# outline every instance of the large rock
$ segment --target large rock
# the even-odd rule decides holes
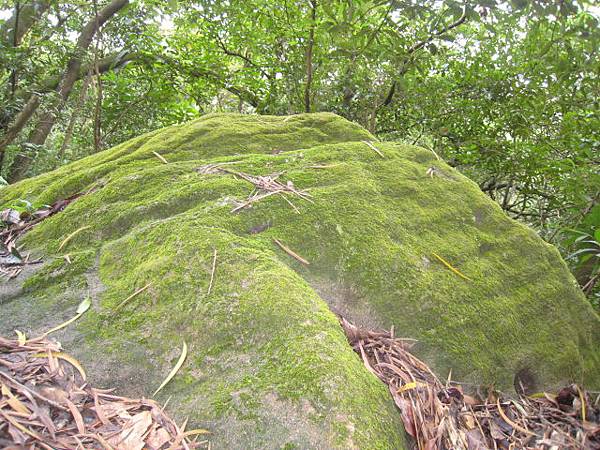
[[[183,340],[190,346],[188,360],[175,378],[159,395],[179,417],[189,416],[191,425],[211,428],[212,448],[402,448],[403,439],[399,417],[384,386],[364,368],[349,346],[332,310],[368,327],[395,327],[396,334],[419,339],[416,351],[444,377],[452,369],[453,379],[510,389],[518,377],[532,389],[549,388],[568,381],[584,382],[591,388],[600,388],[600,320],[586,301],[555,248],[544,243],[533,231],[510,219],[470,181],[419,147],[376,142],[383,158],[363,141],[375,140],[368,132],[332,114],[267,117],[217,114],[151,133],[46,174],[0,190],[0,205],[6,207],[19,198],[42,204],[99,187],[35,227],[21,240],[24,247],[44,256],[46,264],[1,287],[0,330],[5,334],[16,328],[35,334],[72,317],[80,301],[89,293],[94,307],[64,331],[56,334],[66,349],[81,359],[97,383],[120,387],[122,393],[150,396],[177,360]],[[282,174],[279,179],[311,193],[312,202],[292,196],[271,195],[236,213],[230,211],[255,189],[247,180],[229,173],[193,169],[210,164],[233,162],[222,167],[254,175]],[[305,266],[274,244],[275,238],[311,263]],[[123,300],[150,282],[151,286],[118,309]],[[58,251],[63,239],[83,226],[64,248]],[[216,249],[216,269],[209,294],[209,286]],[[434,253],[460,272],[449,270]],[[153,152],[167,159],[165,165]]]

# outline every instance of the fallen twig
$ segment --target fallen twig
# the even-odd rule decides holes
[[[370,142],[368,141],[361,141],[364,143],[368,146],[374,151],[382,158],[385,158],[385,155]]]
[[[307,265],[311,264],[305,259],[300,256],[283,244],[277,239],[273,239],[274,242],[284,251],[289,255],[291,256],[303,264]]]
[[[333,164],[328,164],[322,165],[318,164],[312,165],[307,166],[307,168],[318,169],[324,169],[333,168],[341,165],[344,163],[337,163]]]
[[[224,168],[218,168],[218,170],[238,177],[250,183],[256,187],[256,191],[252,193],[246,201],[233,208],[231,212],[233,213],[250,206],[260,200],[275,194],[280,194],[284,199],[297,213],[301,211],[286,198],[284,194],[289,193],[309,202],[313,203],[311,196],[306,190],[300,190],[296,189],[292,181],[288,181],[284,184],[277,180],[281,174],[277,174],[265,176],[254,176],[241,172],[231,170]]]
[[[151,286],[152,282],[149,282],[149,283],[142,287],[138,289],[132,294],[124,300],[116,307],[114,311],[116,312],[121,309],[124,305]]]
[[[217,254],[217,250],[215,247],[213,255],[212,268],[210,278],[210,280],[207,292],[207,297],[211,295],[210,294],[212,289],[216,268]]]
[[[152,151],[153,154],[164,164],[168,164],[168,161],[161,155],[155,151]]]

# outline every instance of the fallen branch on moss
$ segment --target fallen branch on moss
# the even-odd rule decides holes
[[[306,190],[297,190],[292,181],[288,181],[285,185],[276,180],[281,174],[270,175],[266,176],[254,176],[244,173],[222,168],[223,172],[229,173],[241,178],[257,187],[246,201],[234,208],[231,212],[236,212],[250,206],[258,201],[271,195],[278,194],[282,196],[287,203],[291,205],[294,210],[299,213],[299,210],[286,198],[285,193],[290,193],[312,203],[311,196]]]
[[[282,243],[277,239],[273,239],[276,245],[277,245],[286,253],[290,256],[294,258],[298,261],[305,265],[310,265],[309,261],[300,256]]]
[[[25,341],[11,340],[0,337],[0,386],[2,396],[0,402],[0,447],[22,448],[65,449],[85,448],[90,449],[179,449],[208,448],[208,441],[190,441],[191,436],[207,433],[204,429],[185,431],[185,425],[179,428],[155,401],[144,399],[132,399],[115,395],[109,390],[97,389],[85,382],[85,373],[77,361],[61,352],[59,344],[40,338]]]
[[[342,318],[341,323],[351,345],[361,357],[366,368],[387,385],[396,404],[400,410],[405,429],[414,440],[414,448],[431,450],[454,449],[539,449],[600,450],[600,395],[595,398],[575,385],[568,386],[555,395],[544,393],[531,396],[522,396],[515,400],[503,397],[495,392],[489,392],[486,399],[475,398],[464,393],[460,385],[450,381],[442,383],[427,365],[412,355],[409,351],[412,345],[410,341],[394,337],[393,332],[375,332],[359,328]]]
[[[381,158],[385,158],[385,155],[369,141],[361,141],[364,143],[370,148],[378,154]]]
[[[231,212],[237,212],[267,197],[278,194],[298,213],[300,213],[299,209],[287,198],[285,194],[291,194],[312,203],[311,196],[306,190],[300,190],[296,189],[292,181],[288,181],[284,184],[277,180],[281,174],[277,174],[264,176],[255,176],[242,172],[231,170],[221,166],[235,162],[228,163],[210,164],[195,169],[198,173],[203,174],[226,173],[231,174],[248,182],[255,186],[256,189],[251,193],[247,200],[238,204]]]

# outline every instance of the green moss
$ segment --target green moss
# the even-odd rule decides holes
[[[287,117],[219,115],[151,133],[63,168],[0,191],[0,205],[22,198],[48,203],[94,186],[101,186],[34,228],[24,239],[24,244],[56,259],[26,282],[26,288],[47,297],[58,290],[82,295],[92,273],[100,279],[103,289],[93,293],[95,308],[78,321],[71,339],[97,379],[149,396],[175,362],[184,339],[191,349],[185,367],[160,395],[171,396],[179,414],[213,430],[215,442],[223,448],[337,447],[342,448],[402,448],[399,418],[384,386],[365,369],[349,347],[330,307],[358,322],[378,327],[395,327],[396,333],[420,339],[417,352],[443,375],[452,368],[454,378],[508,388],[517,372],[525,367],[536,375],[539,389],[572,380],[600,386],[600,321],[586,302],[557,252],[527,228],[511,220],[472,183],[422,149],[390,143],[376,143],[385,156],[384,160],[361,141],[374,139],[364,130],[330,113]],[[230,211],[253,192],[253,185],[228,173],[199,174],[194,168],[219,162],[236,163],[226,167],[256,175],[282,173],[280,180],[310,191],[312,202],[288,195],[300,214],[280,196],[268,197],[236,214]],[[89,227],[72,238],[65,251],[81,257],[65,269],[58,249],[65,236],[84,226]],[[273,244],[277,238],[311,262],[305,267]],[[439,254],[473,281],[461,279],[439,262],[432,254]],[[117,311],[117,306],[137,289],[151,282],[150,287]],[[108,359],[122,369],[108,374],[98,363]],[[214,281],[208,294],[214,249],[218,257]],[[432,164],[448,176],[427,177],[426,172]],[[20,308],[18,299],[0,313],[7,316]],[[170,163],[165,166],[151,152],[162,154]]]
[[[35,292],[47,288],[60,288],[64,284],[72,286],[74,280],[79,279],[93,264],[95,257],[95,252],[92,250],[85,250],[68,255],[64,258],[57,258],[47,263],[38,271],[24,281],[23,287],[26,292]]]

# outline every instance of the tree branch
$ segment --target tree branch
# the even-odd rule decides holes
[[[306,81],[304,93],[304,100],[305,112],[311,112],[311,91],[313,76],[313,59],[314,39],[316,23],[316,18],[317,0],[310,0],[311,8],[311,23],[306,51],[305,61],[306,67]]]
[[[66,102],[76,81],[80,78],[80,72],[82,65],[82,57],[89,47],[97,30],[128,4],[130,0],[113,0],[103,8],[83,28],[78,38],[72,55],[67,64],[57,88],[58,99],[52,107],[40,115],[38,123],[29,136],[27,142],[36,145],[42,145],[51,131],[56,120],[55,110],[60,109]],[[16,181],[24,177],[31,163],[31,159],[21,154],[17,154],[11,171],[8,178],[10,182]],[[0,147],[0,153],[5,149]]]
[[[407,72],[409,63],[413,54],[429,43],[466,22],[467,17],[466,14],[467,9],[465,4],[461,15],[457,20],[441,29],[429,35],[426,39],[414,44],[408,49],[400,72],[400,76],[404,75]],[[379,105],[377,109],[390,104],[395,93],[396,84],[396,80],[394,80],[389,89],[384,101]]]
[[[466,22],[466,6],[464,6],[463,11],[460,17],[454,22],[446,26],[442,29],[432,34],[426,39],[414,44],[409,48],[407,52],[407,56],[409,56],[426,45],[431,42],[435,39],[440,37],[453,29],[457,27]]]
[[[258,70],[262,75],[268,79],[272,79],[274,76],[268,73],[258,65],[252,61],[249,57],[243,54],[229,49],[220,37],[216,34],[217,43],[226,55],[230,56],[237,57],[243,60],[250,66]]]

